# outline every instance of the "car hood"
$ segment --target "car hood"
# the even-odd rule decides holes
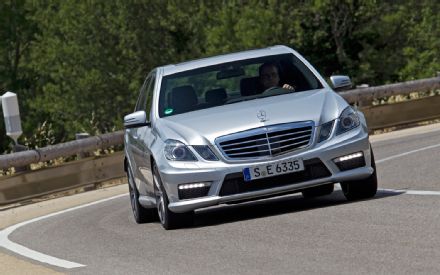
[[[346,101],[333,91],[326,89],[320,89],[251,100],[195,111],[173,116],[158,119],[155,126],[160,136],[164,139],[176,139],[190,145],[214,144],[215,138],[233,133],[240,132],[245,130],[278,124],[301,121],[313,121],[316,127],[324,123],[337,118],[340,114],[348,105]],[[266,115],[266,121],[261,122],[257,115],[260,111],[264,111]]]

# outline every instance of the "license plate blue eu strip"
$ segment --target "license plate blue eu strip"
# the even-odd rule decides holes
[[[243,168],[244,181],[251,181],[250,169],[249,168],[245,168],[244,170]]]

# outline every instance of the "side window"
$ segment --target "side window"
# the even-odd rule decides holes
[[[155,82],[156,78],[154,74],[153,74],[150,82],[146,92],[146,99],[145,110],[149,121],[151,121],[151,109],[154,92],[155,85],[156,81]]]
[[[141,89],[138,99],[137,104],[136,102],[135,112],[138,111],[145,110],[146,101],[147,95],[147,91],[150,83],[152,79],[152,74],[148,75]]]

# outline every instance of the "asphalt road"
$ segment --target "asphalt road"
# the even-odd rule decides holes
[[[422,134],[416,134],[388,139],[372,139],[377,163],[380,188],[403,191],[380,190],[374,199],[348,203],[339,190],[330,195],[314,199],[305,199],[300,195],[292,195],[239,205],[228,205],[197,212],[195,227],[171,231],[164,231],[159,223],[137,225],[133,220],[127,196],[121,197],[35,222],[19,228],[9,236],[10,240],[39,252],[84,265],[77,268],[67,269],[45,265],[57,271],[76,274],[127,274],[136,272],[150,274],[304,274],[369,274],[373,273],[412,274],[417,273],[440,274],[440,192],[425,193],[412,191],[440,191],[440,129]],[[1,248],[3,252],[13,254]]]

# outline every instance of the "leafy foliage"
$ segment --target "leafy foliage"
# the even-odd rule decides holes
[[[18,94],[24,133],[21,141],[32,147],[73,139],[76,132],[87,131],[93,134],[122,128],[122,117],[132,111],[139,90],[147,73],[156,66],[218,54],[282,44],[292,47],[302,53],[325,77],[334,74],[349,74],[356,84],[366,83],[373,85],[434,76],[440,69],[440,32],[439,1],[424,0],[390,1],[319,0],[301,1],[257,0],[201,1],[190,0],[88,1],[53,1],[8,0],[0,2],[0,93],[10,90]],[[4,135],[4,124],[0,122],[0,152],[5,152],[10,142]],[[47,140],[40,133],[47,133]]]

